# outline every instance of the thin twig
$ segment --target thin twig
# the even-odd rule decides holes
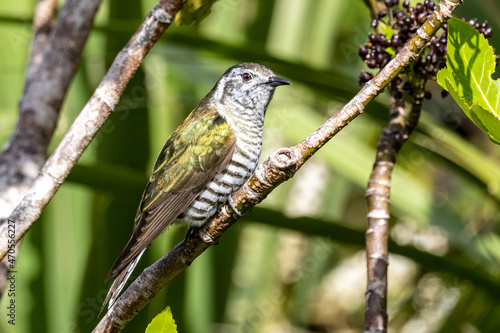
[[[408,42],[395,58],[384,67],[374,79],[366,84],[351,101],[302,142],[294,147],[280,149],[272,154],[263,164],[258,167],[255,173],[243,187],[232,196],[233,203],[240,213],[244,214],[250,211],[253,206],[259,203],[280,184],[294,176],[298,169],[316,152],[352,120],[362,113],[364,107],[415,58],[424,45],[458,6],[461,0],[451,1],[446,0],[437,13],[433,13],[428,20],[423,24],[420,32]],[[213,244],[217,242],[224,232],[241,217],[235,213],[233,209],[226,205],[218,213],[213,219],[200,228],[198,232],[190,233],[186,238],[160,259],[142,272],[117,301],[111,309],[103,318],[93,332],[120,332],[154,296],[158,291],[177,275],[185,269],[202,253]]]

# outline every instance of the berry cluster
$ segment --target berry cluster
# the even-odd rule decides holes
[[[400,51],[405,43],[414,36],[417,30],[421,25],[432,13],[436,6],[434,2],[426,0],[424,4],[418,3],[415,7],[411,7],[408,0],[404,1],[401,7],[399,5],[400,0],[384,0],[387,10],[381,10],[378,14],[378,19],[374,19],[371,24],[373,28],[377,28],[379,24],[383,24],[389,27],[394,31],[393,35],[389,37],[385,33],[369,34],[369,41],[359,49],[359,55],[366,63],[369,68],[383,68],[391,58],[391,54],[394,54]],[[386,52],[386,48],[392,48],[392,51]]]
[[[386,9],[379,11],[376,19],[372,20],[371,27],[380,31],[391,31],[388,33],[368,34],[369,41],[359,48],[359,55],[369,68],[373,69],[377,68],[381,69],[391,60],[393,56],[401,50],[405,43],[415,35],[418,29],[434,11],[436,7],[435,2],[428,0],[411,7],[408,0],[403,1],[400,6],[400,0],[383,0]],[[435,80],[438,71],[444,67],[446,63],[447,24],[443,24],[443,34],[434,37],[427,43],[426,47],[413,64],[413,72],[424,80],[431,79]],[[468,22],[487,38],[492,37],[492,31],[487,22],[480,23],[475,19]],[[370,72],[361,72],[359,79],[360,86],[373,78]],[[406,90],[411,89],[409,82],[405,82],[402,88]],[[425,98],[431,98],[430,92],[425,92]],[[400,79],[394,84],[399,85],[404,82]]]

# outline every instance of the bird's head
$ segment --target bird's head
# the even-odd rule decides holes
[[[290,85],[291,83],[286,79],[275,75],[273,71],[266,67],[256,63],[241,63],[228,69],[219,80],[213,90],[215,99],[228,106],[234,103],[249,109],[255,109],[265,111],[273,95],[275,88],[281,85]]]

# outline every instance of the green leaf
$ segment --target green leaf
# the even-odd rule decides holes
[[[385,34],[385,38],[388,39],[388,40],[392,38],[394,34],[394,31],[391,26],[386,24],[382,22],[381,21],[378,28],[378,32],[381,33]],[[395,48],[391,47],[387,47],[384,51],[394,57],[396,55],[396,51]]]
[[[448,21],[447,67],[438,72],[437,80],[440,85],[448,91],[467,116],[483,131],[487,134],[493,142],[500,144],[500,80],[492,80],[491,76],[495,68],[495,56],[492,48],[482,34],[468,24],[458,19],[453,18]]]
[[[395,55],[396,57],[396,52],[394,48],[392,47],[387,47],[385,50],[385,52],[389,54],[394,57]]]
[[[153,319],[146,329],[145,333],[177,333],[177,327],[173,318],[170,307],[167,306],[164,310]]]
[[[383,33],[387,36],[384,37],[387,39],[391,39],[393,37],[394,33],[394,31],[391,26],[390,26],[386,24],[382,24],[381,26],[382,32]]]

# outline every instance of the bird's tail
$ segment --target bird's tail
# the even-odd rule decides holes
[[[129,278],[135,267],[139,261],[145,250],[144,248],[127,266],[126,265],[123,269],[116,277],[110,288],[103,304],[100,311],[99,316],[102,312],[109,301],[108,310],[110,310],[116,301],[121,291]]]

